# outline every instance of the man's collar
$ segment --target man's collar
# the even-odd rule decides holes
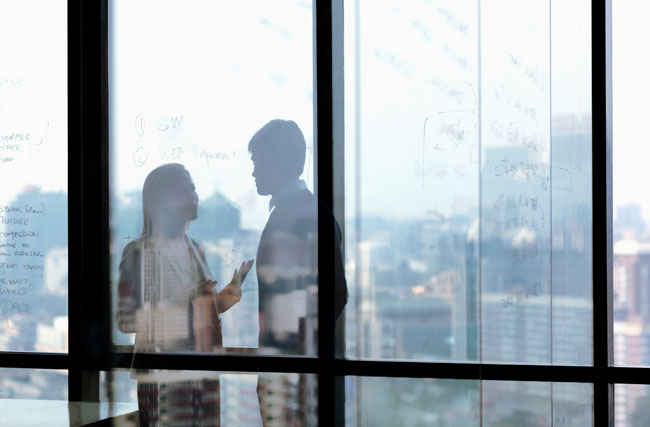
[[[269,202],[269,212],[279,203],[285,198],[298,192],[307,189],[306,183],[301,179],[295,179],[286,184],[273,194]]]

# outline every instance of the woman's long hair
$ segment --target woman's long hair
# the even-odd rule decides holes
[[[153,234],[153,229],[154,217],[161,215],[160,209],[161,197],[171,178],[183,173],[188,173],[184,166],[178,163],[171,163],[159,166],[150,172],[145,181],[142,192],[143,222],[143,227],[141,237],[150,238]]]

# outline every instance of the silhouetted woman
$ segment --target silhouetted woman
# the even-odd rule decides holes
[[[155,169],[148,175],[143,186],[142,199],[144,224],[141,236],[125,246],[120,266],[117,321],[119,329],[126,333],[135,333],[134,363],[139,352],[168,352],[211,351],[221,345],[221,332],[218,317],[241,299],[241,285],[252,265],[252,260],[241,265],[240,270],[235,270],[232,281],[220,292],[213,290],[216,283],[212,278],[201,243],[187,235],[190,223],[198,217],[198,198],[190,173],[180,164],[166,164]],[[218,380],[190,379],[167,373],[144,370],[132,371],[132,376],[138,379],[138,397],[140,417],[142,425],[173,424],[175,415],[184,421],[193,420],[200,422],[219,419]],[[162,401],[166,402],[165,410],[159,407]]]

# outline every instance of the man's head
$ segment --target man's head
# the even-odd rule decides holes
[[[281,120],[277,119],[269,122],[259,130],[255,134],[251,139],[248,146],[254,166],[253,175],[259,195],[271,195],[289,182],[297,178],[302,174],[305,162],[306,146],[304,135],[295,122],[288,120]]]

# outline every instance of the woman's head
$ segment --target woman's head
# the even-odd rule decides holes
[[[143,216],[144,222],[142,236],[151,236],[154,232],[172,236],[185,233],[188,223],[197,218],[198,199],[192,179],[188,171],[181,164],[173,163],[160,166],[150,172],[145,181],[142,193]]]

